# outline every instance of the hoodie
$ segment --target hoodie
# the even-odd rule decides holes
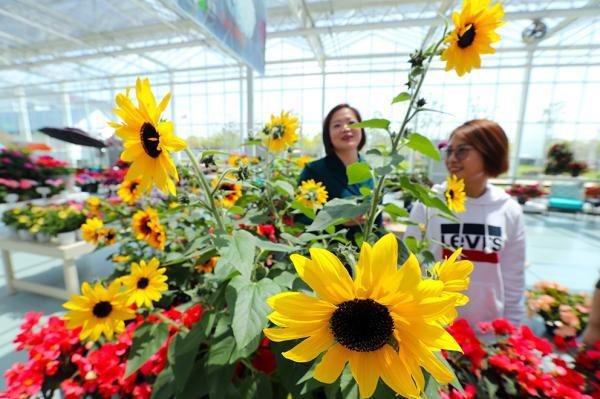
[[[463,248],[462,258],[470,260],[474,263],[474,269],[470,277],[469,290],[465,293],[470,299],[469,303],[458,309],[460,317],[464,318],[474,327],[481,321],[491,321],[497,318],[505,318],[515,325],[519,325],[522,321],[525,311],[523,303],[525,284],[524,262],[525,258],[525,239],[522,209],[518,203],[502,190],[488,183],[485,193],[478,198],[467,197],[465,205],[466,211],[456,215],[460,222],[458,223],[436,216],[439,212],[433,209],[429,209],[418,203],[412,208],[411,221],[426,224],[426,237],[430,243],[430,250],[436,259],[444,259],[453,252],[443,247]],[[422,234],[417,226],[409,226],[405,235],[420,239]],[[433,186],[433,190],[443,196],[446,190],[447,184]]]

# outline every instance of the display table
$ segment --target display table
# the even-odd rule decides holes
[[[49,243],[41,243],[21,240],[6,236],[0,236],[0,249],[2,253],[2,259],[9,293],[13,294],[18,290],[28,291],[43,295],[61,299],[69,299],[71,294],[78,294],[80,289],[79,280],[75,262],[76,258],[91,252],[94,250],[95,246],[82,241],[66,245],[60,245]],[[15,278],[12,263],[11,252],[22,252],[62,259],[65,284],[65,289],[25,281]]]

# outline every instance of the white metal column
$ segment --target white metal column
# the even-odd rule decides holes
[[[21,134],[24,138],[26,142],[32,142],[32,135],[28,110],[26,98],[25,91],[21,86],[16,91],[19,102],[19,126]]]
[[[523,87],[522,85],[521,99],[517,129],[515,141],[515,149],[514,156],[511,163],[510,162],[509,176],[513,185],[517,177],[516,175],[519,162],[520,151],[525,119],[525,114],[527,110],[527,105],[529,90],[532,67],[534,48],[530,48],[527,52],[527,60],[524,72]]]
[[[254,128],[254,98],[253,75],[253,71],[250,67],[246,67],[246,85],[247,93],[246,92],[247,99],[247,129],[248,133],[252,133]],[[256,146],[252,146],[252,156],[256,156]]]

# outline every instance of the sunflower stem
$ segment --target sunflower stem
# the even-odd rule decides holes
[[[271,163],[269,147],[271,138],[271,136],[269,136],[267,147],[266,160],[266,171],[265,175],[266,179],[265,187],[267,195],[267,199],[274,219],[274,224],[279,231],[284,231],[283,226],[279,213],[278,213],[273,201],[273,197],[270,184],[271,184]]]
[[[223,222],[221,213],[217,207],[209,186],[197,160],[191,151],[187,146],[185,151],[193,166],[195,173],[198,178],[207,197],[209,206],[217,224],[219,232],[225,232],[226,230]]]
[[[442,44],[446,36],[446,32],[445,30],[441,38],[436,44],[429,56],[425,67],[420,77],[417,85],[411,96],[410,102],[408,106],[399,131],[397,135],[392,135],[392,148],[390,154],[396,154],[400,140],[406,136],[408,124],[417,111],[415,109],[413,114],[412,112],[416,101],[418,99],[421,88],[431,64],[433,57],[437,54],[439,46]],[[367,219],[363,229],[363,237],[366,242],[368,241],[373,229],[374,222],[377,214],[377,209],[382,196],[383,189],[387,174],[380,176],[377,186],[372,195],[372,200]]]

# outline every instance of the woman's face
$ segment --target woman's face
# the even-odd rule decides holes
[[[334,113],[330,122],[329,128],[331,141],[335,151],[346,151],[353,150],[357,151],[362,138],[362,132],[360,128],[349,128],[348,126],[359,121],[355,113],[349,108],[342,108]]]
[[[464,179],[467,184],[474,181],[487,178],[484,166],[484,160],[481,154],[471,145],[465,140],[464,135],[460,133],[455,133],[451,138],[446,149],[446,155],[445,162],[447,169],[451,175],[455,175],[460,179]]]

